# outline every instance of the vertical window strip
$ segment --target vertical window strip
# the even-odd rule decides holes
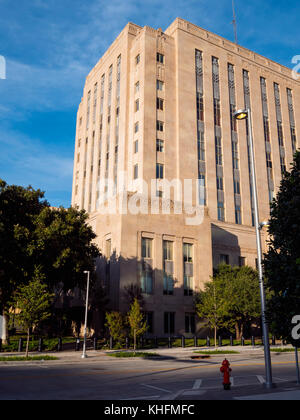
[[[223,191],[218,189],[223,183],[223,166],[222,143],[221,121],[220,104],[220,88],[219,65],[219,59],[215,57],[212,57],[212,67],[213,89],[214,109],[215,133],[215,142],[216,164],[216,171],[217,177],[216,181],[217,187],[217,196],[218,220],[225,221],[225,196]]]
[[[288,107],[290,123],[291,140],[292,144],[292,150],[294,155],[296,153],[297,145],[296,135],[295,122],[294,114],[293,99],[292,90],[288,88],[287,89]]]
[[[202,52],[196,49],[195,54],[196,82],[196,94],[197,116],[197,139],[198,161],[198,187],[199,205],[206,205],[206,160],[205,139],[204,116],[204,109],[203,86],[203,59]]]
[[[114,194],[116,194],[117,190],[117,182],[118,164],[118,160],[119,138],[119,130],[120,108],[120,87],[121,65],[121,55],[120,55],[117,60],[117,74],[116,95],[116,119],[115,140],[115,150],[114,171]]]
[[[274,197],[274,187],[273,174],[272,155],[270,137],[269,119],[268,108],[267,90],[266,83],[266,79],[262,77],[260,78],[261,88],[262,108],[263,112],[264,128],[265,145],[266,151],[267,174],[268,180],[269,198],[270,204]]]
[[[236,224],[242,224],[241,209],[241,204],[240,179],[239,161],[238,144],[238,136],[237,131],[236,120],[234,115],[236,110],[236,102],[235,79],[234,65],[228,63],[228,77],[229,95],[230,109],[231,131],[232,148],[233,168],[234,197],[235,209],[235,220]]]
[[[281,104],[280,97],[280,89],[278,84],[274,82],[274,90],[275,104],[276,110],[277,126],[278,138],[280,155],[280,159],[281,171],[282,175],[286,172],[285,155],[285,148],[283,135],[282,120]]]
[[[87,103],[87,116],[86,127],[87,131],[89,129],[90,113],[90,109],[91,95],[91,91],[88,92]]]

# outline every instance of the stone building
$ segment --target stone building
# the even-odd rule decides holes
[[[164,31],[129,23],[120,34],[87,77],[82,100],[78,109],[75,152],[72,204],[89,212],[91,225],[97,234],[97,242],[106,259],[99,266],[99,273],[109,295],[112,309],[124,311],[129,307],[123,288],[136,283],[142,288],[150,334],[162,335],[177,334],[192,334],[199,329],[193,304],[193,296],[209,279],[215,266],[222,262],[234,265],[256,265],[256,246],[249,158],[248,135],[245,121],[237,122],[233,116],[235,110],[246,107],[252,109],[255,157],[260,217],[261,221],[268,219],[271,201],[276,193],[284,170],[289,168],[294,153],[299,144],[300,122],[300,82],[293,78],[291,70],[179,18]],[[267,235],[262,231],[264,244]]]

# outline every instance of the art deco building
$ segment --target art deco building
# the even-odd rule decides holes
[[[247,129],[245,122],[236,122],[233,116],[235,110],[248,107],[252,110],[254,142],[260,217],[261,221],[268,219],[271,201],[276,193],[284,170],[289,169],[293,154],[299,145],[300,127],[300,82],[293,79],[291,70],[181,19],[176,19],[165,32],[129,23],[124,29],[87,77],[77,119],[72,205],[89,211],[91,225],[97,234],[97,242],[107,260],[99,265],[99,273],[109,294],[112,309],[126,311],[129,305],[123,290],[127,285],[138,284],[142,289],[150,333],[158,335],[181,334],[193,334],[199,327],[194,311],[193,296],[210,278],[214,267],[223,262],[235,265],[256,265],[256,243],[253,225],[253,205]],[[199,223],[188,223],[187,214],[175,210],[179,197],[175,189],[186,180],[197,180],[198,189],[193,196],[192,205],[204,209],[203,220]],[[156,211],[136,211],[127,209],[130,200],[137,204],[137,190],[142,194],[145,207],[150,207],[151,200],[144,195],[152,186],[155,190]],[[110,197],[117,197],[118,208],[122,196],[123,209],[104,214],[99,205],[99,200],[107,204]],[[171,191],[170,211],[163,211],[167,197],[161,187],[160,180],[179,181]],[[140,180],[145,180],[144,186],[140,187]],[[263,231],[262,235],[265,243],[266,235]]]

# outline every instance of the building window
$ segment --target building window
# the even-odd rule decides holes
[[[216,136],[215,139],[215,148],[216,160],[216,164],[222,166],[223,162],[222,149],[222,142],[220,137]]]
[[[156,148],[157,152],[164,152],[164,141],[159,139],[157,139],[156,144]]]
[[[138,141],[137,139],[134,143],[134,153],[138,153]]]
[[[138,98],[135,102],[135,112],[139,111],[139,100]]]
[[[160,164],[156,164],[156,179],[164,179],[164,165]]]
[[[225,214],[224,203],[219,201],[218,202],[218,219],[219,221],[223,221],[224,223],[225,219]]]
[[[174,291],[174,280],[173,276],[174,272],[173,265],[173,242],[171,241],[163,241],[163,258],[164,276],[163,291],[164,295],[173,295]]]
[[[225,264],[229,265],[229,255],[225,254],[221,254],[220,257],[220,264]]]
[[[138,179],[138,165],[137,163],[134,167],[134,178],[135,180]]]
[[[144,312],[144,318],[148,327],[147,332],[149,334],[153,334],[154,329],[153,326],[153,312]]]
[[[164,100],[160,98],[157,98],[157,109],[159,110],[163,110],[164,108]]]
[[[140,54],[138,54],[135,59],[135,62],[137,66],[140,62]]]
[[[157,131],[163,132],[164,130],[164,123],[161,121],[157,120]]]
[[[239,256],[239,267],[242,267],[246,266],[246,257]]]
[[[141,286],[141,291],[143,294],[147,294],[149,295],[153,294],[153,285],[152,270],[143,270],[141,276],[141,281],[140,288]]]
[[[217,176],[217,190],[223,191],[224,190],[223,179],[222,177]]]
[[[184,262],[192,263],[193,261],[193,246],[192,244],[184,243],[183,246],[183,254]]]
[[[175,332],[175,313],[173,312],[165,312],[164,315],[164,333],[167,334],[174,334]]]
[[[185,313],[185,333],[190,334],[195,334],[195,314],[193,313]]]
[[[199,130],[198,131],[198,160],[203,161],[204,163],[205,159],[205,139],[204,132]]]
[[[233,165],[233,169],[239,170],[239,158],[238,147],[238,143],[234,142],[232,142],[232,151]]]
[[[146,238],[142,238],[142,258],[152,259],[152,239]]]
[[[139,129],[139,122],[136,122],[134,128],[134,132],[137,133],[138,133]]]
[[[197,120],[200,121],[204,121],[204,102],[202,94],[201,95],[198,91],[197,93]]]
[[[235,207],[235,218],[236,224],[240,225],[242,224],[241,211],[241,207],[237,205]]]
[[[135,83],[135,93],[138,93],[140,88],[140,84],[139,81]]]
[[[157,62],[163,64],[164,64],[164,55],[160,53],[157,53]]]
[[[221,117],[220,104],[220,100],[218,99],[214,99],[214,120],[215,126],[221,126]]]
[[[157,90],[163,91],[164,84],[165,83],[159,80],[157,80]]]
[[[185,275],[184,276],[184,296],[193,296],[194,292],[193,291],[193,277]]]
[[[234,194],[240,195],[240,184],[239,180],[235,180],[234,178]]]

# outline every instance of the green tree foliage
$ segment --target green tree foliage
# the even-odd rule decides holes
[[[128,313],[128,321],[131,331],[131,336],[133,337],[134,343],[134,351],[136,351],[137,343],[137,338],[142,335],[145,334],[148,328],[147,324],[141,311],[141,309],[139,303],[137,299],[134,299],[134,301]]]
[[[213,278],[212,281],[204,285],[204,291],[200,291],[195,300],[196,302],[196,311],[199,318],[206,320],[206,325],[214,331],[214,341],[216,347],[217,345],[217,333],[218,329],[223,328],[225,321],[225,310],[224,297],[222,292],[224,288],[221,286],[220,282]]]
[[[45,278],[41,273],[40,268],[36,267],[33,279],[26,285],[18,287],[14,295],[11,305],[15,313],[15,321],[27,331],[26,357],[28,357],[30,334],[31,329],[38,326],[42,322],[51,316],[50,308],[55,294],[49,293],[47,286],[43,283]]]
[[[0,310],[6,318],[8,309],[8,304],[16,287],[29,281],[30,273],[32,274],[32,262],[28,257],[28,251],[27,246],[31,233],[35,227],[35,217],[45,208],[50,205],[43,199],[45,194],[39,190],[35,190],[31,187],[25,188],[13,185],[7,185],[6,182],[0,179]],[[5,335],[4,340],[8,337]]]
[[[196,310],[199,317],[207,320],[208,324],[215,332],[215,340],[218,329],[225,328],[231,331],[235,329],[237,339],[240,339],[243,334],[245,325],[259,318],[261,309],[260,304],[259,285],[257,272],[250,267],[232,267],[228,265],[220,265],[216,271],[211,282],[205,284],[205,289],[196,298]]]
[[[291,340],[291,321],[294,315],[300,315],[300,152],[298,151],[295,155],[293,164],[290,172],[286,172],[283,177],[278,194],[271,207],[271,215],[269,223],[269,232],[270,238],[268,251],[264,259],[264,268],[267,281],[267,285],[272,295],[268,305],[268,317],[271,324],[272,332],[283,339]]]
[[[109,330],[110,335],[113,339],[115,342],[119,344],[119,347],[121,347],[124,341],[125,337],[124,327],[125,327],[123,315],[119,312],[109,312],[111,313],[106,313],[106,326]]]
[[[47,208],[43,209],[34,221],[34,229],[31,240],[28,244],[28,252],[32,259],[33,264],[42,266],[46,277],[46,281],[49,287],[56,287],[60,284],[65,292],[77,286],[83,289],[86,287],[86,275],[82,273],[87,270],[94,272],[94,261],[100,254],[96,245],[92,243],[96,236],[91,228],[87,223],[88,214],[83,210],[81,212],[74,208],[65,209],[61,207],[60,209]]]

